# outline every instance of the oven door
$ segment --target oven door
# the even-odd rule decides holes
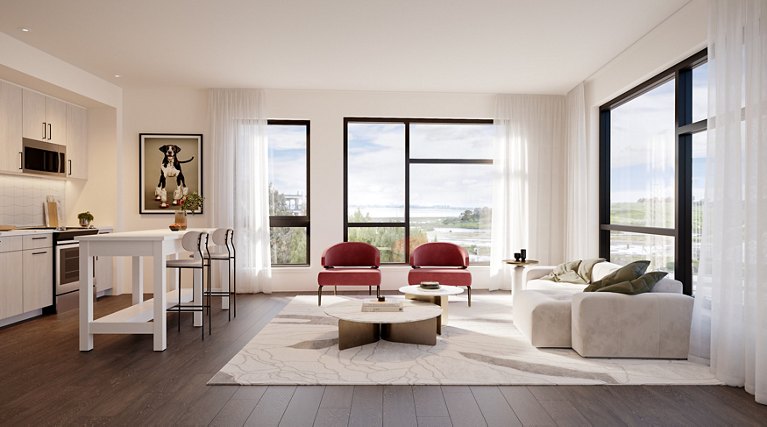
[[[76,241],[65,241],[61,242],[57,242],[55,258],[55,271],[54,269],[56,296],[61,295],[79,290],[79,243]]]

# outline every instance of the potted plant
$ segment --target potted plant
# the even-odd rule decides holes
[[[80,226],[83,227],[89,227],[91,222],[92,220],[93,222],[94,216],[88,211],[84,212],[82,212],[78,214],[78,218]]]
[[[204,198],[196,192],[192,192],[180,199],[179,208],[175,213],[175,228],[181,230],[185,230],[187,227],[187,213],[193,213],[202,207]],[[174,229],[172,225],[170,229]]]

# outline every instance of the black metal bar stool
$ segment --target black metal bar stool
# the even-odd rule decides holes
[[[202,312],[202,338],[204,341],[204,333],[205,319],[204,312],[206,308],[208,312],[208,318],[209,336],[212,332],[210,293],[211,282],[210,263],[210,259],[203,255],[203,246],[207,249],[208,233],[194,231],[190,231],[185,233],[182,239],[182,248],[189,253],[189,257],[180,259],[170,260],[166,261],[166,267],[178,269],[178,303],[168,309],[169,312],[174,311],[178,313],[178,329],[180,332],[180,312]],[[181,271],[184,269],[201,270],[202,274],[202,279],[200,284],[202,293],[202,298],[199,305],[185,303],[181,301]],[[206,293],[205,289],[205,270],[207,267],[207,275],[208,289]],[[192,291],[194,294],[194,286]]]

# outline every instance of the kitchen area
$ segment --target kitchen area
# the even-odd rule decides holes
[[[113,232],[100,213],[114,210],[85,205],[95,213],[96,222],[78,225],[77,211],[83,203],[92,203],[82,196],[89,184],[89,129],[95,129],[98,136],[98,124],[89,124],[89,116],[93,116],[86,107],[17,83],[0,79],[0,327],[42,315],[62,312],[78,307],[79,275],[79,245],[76,238],[80,236]],[[111,295],[113,286],[113,262],[111,257],[94,259],[94,296]],[[69,99],[79,100],[76,95]]]

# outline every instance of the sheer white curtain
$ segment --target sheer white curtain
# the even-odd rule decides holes
[[[510,289],[510,268],[503,266],[502,260],[510,258],[522,248],[527,249],[527,257],[545,263],[560,262],[563,258],[564,192],[564,142],[565,98],[561,96],[523,95],[498,95],[497,100],[496,115],[494,122],[496,129],[496,154],[494,160],[494,191],[491,242],[491,289]]]
[[[590,148],[586,132],[586,109],[584,87],[582,82],[566,95],[566,111],[565,160],[566,182],[564,251],[566,260],[591,258],[596,257],[598,250],[598,217],[596,193],[598,164],[596,156]]]
[[[237,259],[237,291],[247,293],[270,292],[269,281],[271,272],[269,225],[268,174],[268,158],[263,91],[251,89],[211,89],[209,93],[210,138],[213,156],[213,181],[212,210],[214,227],[227,227],[235,229],[235,243]]]
[[[699,278],[697,283],[692,344],[692,355],[706,357],[709,343],[711,371],[727,385],[742,386],[761,403],[767,404],[767,4],[763,1],[726,0],[711,2],[709,12],[709,111],[703,240]]]

